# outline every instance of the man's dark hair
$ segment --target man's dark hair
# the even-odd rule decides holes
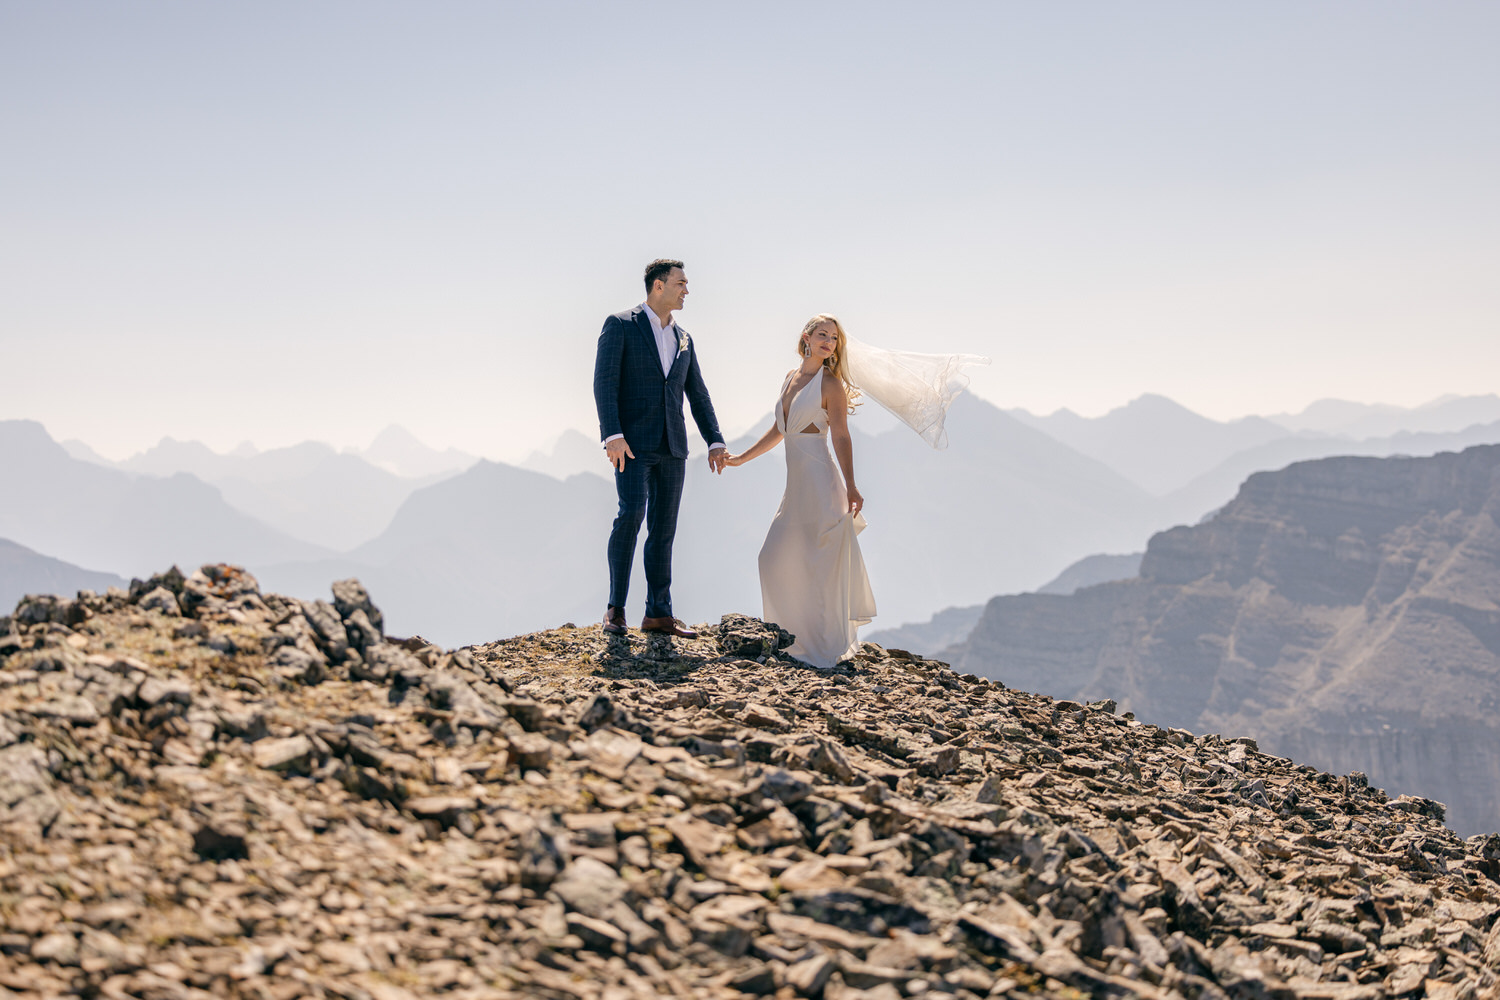
[[[648,294],[653,290],[654,283],[658,280],[665,280],[673,268],[684,268],[683,261],[671,259],[656,259],[646,266],[644,277],[645,287]]]

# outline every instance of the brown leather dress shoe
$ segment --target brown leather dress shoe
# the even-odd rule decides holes
[[[628,628],[623,608],[615,606],[607,606],[603,619],[602,626],[604,631],[609,634],[622,635],[627,634]]]
[[[698,637],[698,633],[690,629],[681,620],[674,617],[662,617],[654,618],[648,617],[643,619],[641,626],[641,632],[666,634],[687,639],[694,639]]]

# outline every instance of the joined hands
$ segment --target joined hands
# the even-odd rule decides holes
[[[623,472],[626,460],[636,458],[624,438],[617,438],[608,442],[605,447],[607,457],[616,472]],[[708,459],[711,471],[720,475],[727,464],[740,464],[740,461],[732,461],[727,449],[719,448],[710,452]]]

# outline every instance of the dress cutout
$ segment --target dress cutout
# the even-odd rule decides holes
[[[798,392],[784,409],[781,401],[793,375],[784,383],[775,408],[778,429],[782,432],[787,464],[786,489],[758,558],[765,621],[778,624],[797,637],[788,653],[825,670],[858,652],[857,628],[874,618],[877,610],[856,536],[867,526],[862,515],[849,514],[846,488],[828,443],[828,415],[821,405],[824,370]],[[813,427],[817,433],[788,433],[788,427]]]

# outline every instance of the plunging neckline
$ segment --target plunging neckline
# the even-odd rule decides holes
[[[785,394],[785,387],[782,392],[780,405],[782,418],[781,422],[784,430],[789,427],[790,408],[807,388],[811,386],[822,374],[824,370],[820,367],[802,388],[797,390],[788,400]],[[797,373],[795,369],[788,377],[784,385],[790,385]]]

